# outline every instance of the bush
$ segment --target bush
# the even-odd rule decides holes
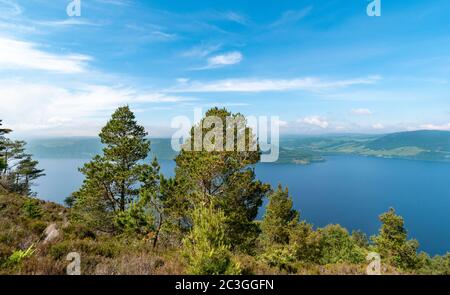
[[[115,218],[115,220],[117,227],[121,232],[129,234],[134,234],[143,235],[147,234],[154,229],[154,219],[152,215],[145,211],[143,207],[139,204],[132,203],[127,210],[119,212]]]
[[[35,235],[40,235],[44,232],[47,227],[47,225],[45,222],[38,220],[34,221],[32,221],[29,225],[29,226],[33,233],[37,234]]]
[[[42,209],[40,208],[39,201],[35,199],[31,198],[27,198],[24,203],[22,208],[23,208],[24,213],[27,217],[35,219],[38,218],[42,217],[43,213]]]
[[[320,235],[320,255],[319,264],[327,264],[342,263],[346,262],[351,263],[361,263],[365,261],[364,251],[356,245],[346,229],[339,225],[329,225],[324,228],[319,229],[318,232]]]
[[[307,262],[318,263],[320,258],[321,253],[320,244],[320,235],[318,232],[314,231],[312,225],[307,223],[304,221],[296,225],[296,227],[291,231],[290,238],[290,242],[295,252],[296,259],[300,261]]]
[[[95,240],[97,236],[96,235],[94,231],[93,231],[88,227],[84,225],[76,223],[72,223],[67,226],[67,227],[63,228],[63,233],[64,231],[65,238],[74,239],[90,239]]]
[[[50,256],[54,259],[57,260],[63,259],[67,254],[71,252],[70,250],[70,246],[68,243],[64,242],[61,243],[52,245],[49,251]]]
[[[276,245],[271,248],[266,250],[263,254],[260,255],[260,258],[263,262],[272,267],[275,267],[282,271],[286,271],[292,273],[296,271],[296,269],[293,265],[296,260],[295,251],[288,245]]]
[[[35,251],[34,246],[34,244],[25,250],[17,250],[12,253],[9,257],[6,262],[7,266],[12,266],[20,264],[23,260],[33,255]]]
[[[183,240],[184,246],[183,253],[187,260],[188,264],[187,274],[206,275],[233,274],[239,274],[240,270],[239,265],[234,262],[230,250],[230,246],[225,244],[225,227],[226,217],[222,211],[216,211],[211,204],[210,206],[200,206],[194,209],[192,216],[194,226],[189,235]]]

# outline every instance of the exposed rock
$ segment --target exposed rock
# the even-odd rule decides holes
[[[51,242],[56,239],[59,235],[59,231],[55,223],[51,223],[45,230],[44,233],[45,235],[44,244],[47,243]]]

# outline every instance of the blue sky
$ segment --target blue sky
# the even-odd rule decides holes
[[[381,17],[369,17],[366,13],[367,0],[229,1],[179,1],[81,0],[81,17],[69,17],[65,11],[70,0],[0,0],[0,118],[19,135],[32,136],[95,135],[114,109],[120,105],[129,104],[153,137],[170,136],[173,132],[169,125],[173,117],[183,115],[193,117],[193,109],[199,107],[205,110],[212,106],[223,106],[246,115],[280,116],[281,132],[285,134],[354,133],[378,133],[422,129],[450,130],[450,0],[381,0]]]

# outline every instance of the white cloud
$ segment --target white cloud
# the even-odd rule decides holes
[[[168,92],[253,92],[276,91],[301,90],[315,91],[327,89],[343,88],[355,85],[375,84],[381,78],[378,76],[371,76],[369,77],[343,80],[327,81],[323,81],[319,79],[307,77],[308,78],[284,79],[234,79],[218,80],[207,82],[193,81],[186,82],[168,90]]]
[[[230,52],[210,57],[207,61],[207,66],[203,68],[206,69],[217,68],[221,67],[237,64],[241,62],[243,58],[242,54],[241,53],[237,51],[232,51],[234,52]]]
[[[366,108],[356,108],[358,109],[354,109],[350,112],[352,112],[352,114],[357,115],[371,115],[373,114],[372,111]]]
[[[13,129],[17,131],[46,130],[53,130],[58,129],[61,133],[72,129],[82,134],[89,133],[93,136],[98,130],[93,128],[94,125],[98,127],[105,121],[113,110],[121,105],[127,104],[139,106],[166,103],[175,103],[193,99],[152,92],[147,92],[129,88],[99,85],[85,85],[75,88],[68,88],[47,84],[39,84],[15,80],[0,80],[0,104],[2,108],[2,119]],[[81,130],[79,125],[90,126],[87,130]]]
[[[447,124],[425,124],[420,126],[420,129],[432,130],[449,131],[450,131],[450,123],[445,123]]]
[[[196,46],[182,53],[181,56],[186,57],[205,57],[214,52],[215,52],[220,49],[221,45],[222,44],[202,44],[197,46]]]
[[[280,18],[271,24],[270,27],[275,27],[285,25],[290,23],[294,23],[300,20],[309,15],[312,10],[312,5],[301,10],[294,11],[294,10],[285,11]]]
[[[288,122],[283,120],[277,120],[278,126],[282,128],[285,127],[289,126],[288,125]]]
[[[310,116],[298,120],[299,123],[303,123],[305,124],[319,127],[323,129],[327,128],[329,126],[329,122],[325,119],[318,116]]]
[[[69,18],[61,20],[56,20],[36,21],[32,22],[37,25],[47,26],[52,27],[61,27],[78,25],[95,26],[99,26],[100,24],[101,23],[97,23],[86,20],[85,19],[75,18],[71,17],[73,18]]]
[[[246,17],[243,15],[233,11],[229,11],[224,13],[223,14],[224,18],[230,21],[235,22],[242,25],[248,25],[248,21]]]
[[[79,73],[85,71],[86,64],[91,58],[85,55],[59,55],[46,52],[38,49],[36,44],[7,38],[0,37],[0,67],[4,69],[30,69],[41,70],[64,73]]]
[[[374,129],[379,130],[384,128],[384,125],[380,123],[375,123],[377,124],[373,124],[372,127]]]
[[[117,5],[122,6],[131,5],[132,2],[129,0],[95,0],[98,2],[103,3],[109,5]]]

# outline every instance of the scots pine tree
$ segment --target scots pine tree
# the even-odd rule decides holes
[[[261,233],[259,238],[262,249],[261,259],[270,265],[278,267],[279,269],[292,270],[290,265],[295,259],[296,251],[294,245],[290,240],[294,230],[298,226],[299,214],[293,207],[293,202],[286,187],[285,191],[280,184],[276,191],[272,192],[268,197],[269,201],[267,205],[264,217],[260,225],[261,229]]]
[[[2,124],[2,120],[0,120],[0,174],[6,167],[6,162],[3,155],[2,151],[4,150],[4,146],[3,144],[5,137],[4,139],[4,135],[5,135],[12,131],[9,129],[1,128]]]
[[[377,251],[381,254],[382,258],[395,266],[405,269],[410,269],[415,268],[418,262],[417,251],[419,245],[416,240],[407,240],[407,232],[404,225],[404,220],[401,216],[397,215],[394,209],[390,208],[388,211],[380,215],[380,220],[382,224],[378,235],[372,238],[375,244]]]
[[[274,244],[288,244],[291,230],[297,225],[299,218],[299,213],[293,207],[293,202],[290,196],[287,187],[284,191],[280,184],[276,191],[269,195],[264,217],[261,223],[261,241],[265,244],[269,245]]]
[[[239,247],[249,249],[257,236],[257,228],[253,222],[256,217],[263,200],[269,190],[269,186],[255,179],[254,165],[259,162],[261,153],[252,132],[244,118],[241,114],[233,114],[224,109],[213,108],[207,111],[205,116],[200,123],[192,127],[189,140],[185,143],[184,148],[175,159],[176,163],[175,178],[176,188],[172,194],[171,200],[173,216],[177,218],[180,225],[188,228],[192,225],[187,217],[186,213],[193,208],[196,203],[203,202],[207,204],[214,203],[226,215],[226,237],[235,248]],[[230,121],[238,122],[230,125]]]
[[[136,218],[136,214],[141,214],[143,209],[138,207],[140,194],[142,185],[146,181],[145,177],[153,176],[156,172],[151,165],[143,163],[150,150],[150,141],[146,138],[147,134],[144,128],[138,124],[133,113],[128,106],[118,107],[99,135],[103,146],[103,154],[95,156],[90,162],[85,164],[80,170],[86,177],[81,188],[67,200],[74,208],[74,217],[90,222],[92,226],[113,230],[113,225],[115,221],[127,228],[130,224],[129,218]],[[142,225],[142,221],[133,220],[131,224]]]
[[[38,168],[38,161],[32,159],[32,155],[26,152],[26,142],[19,140],[12,140],[3,136],[11,132],[11,130],[0,128],[0,188],[10,192],[14,192],[25,195],[29,195],[32,194],[31,187],[36,179],[45,175],[44,170]],[[0,127],[1,125],[1,119],[0,121]]]

